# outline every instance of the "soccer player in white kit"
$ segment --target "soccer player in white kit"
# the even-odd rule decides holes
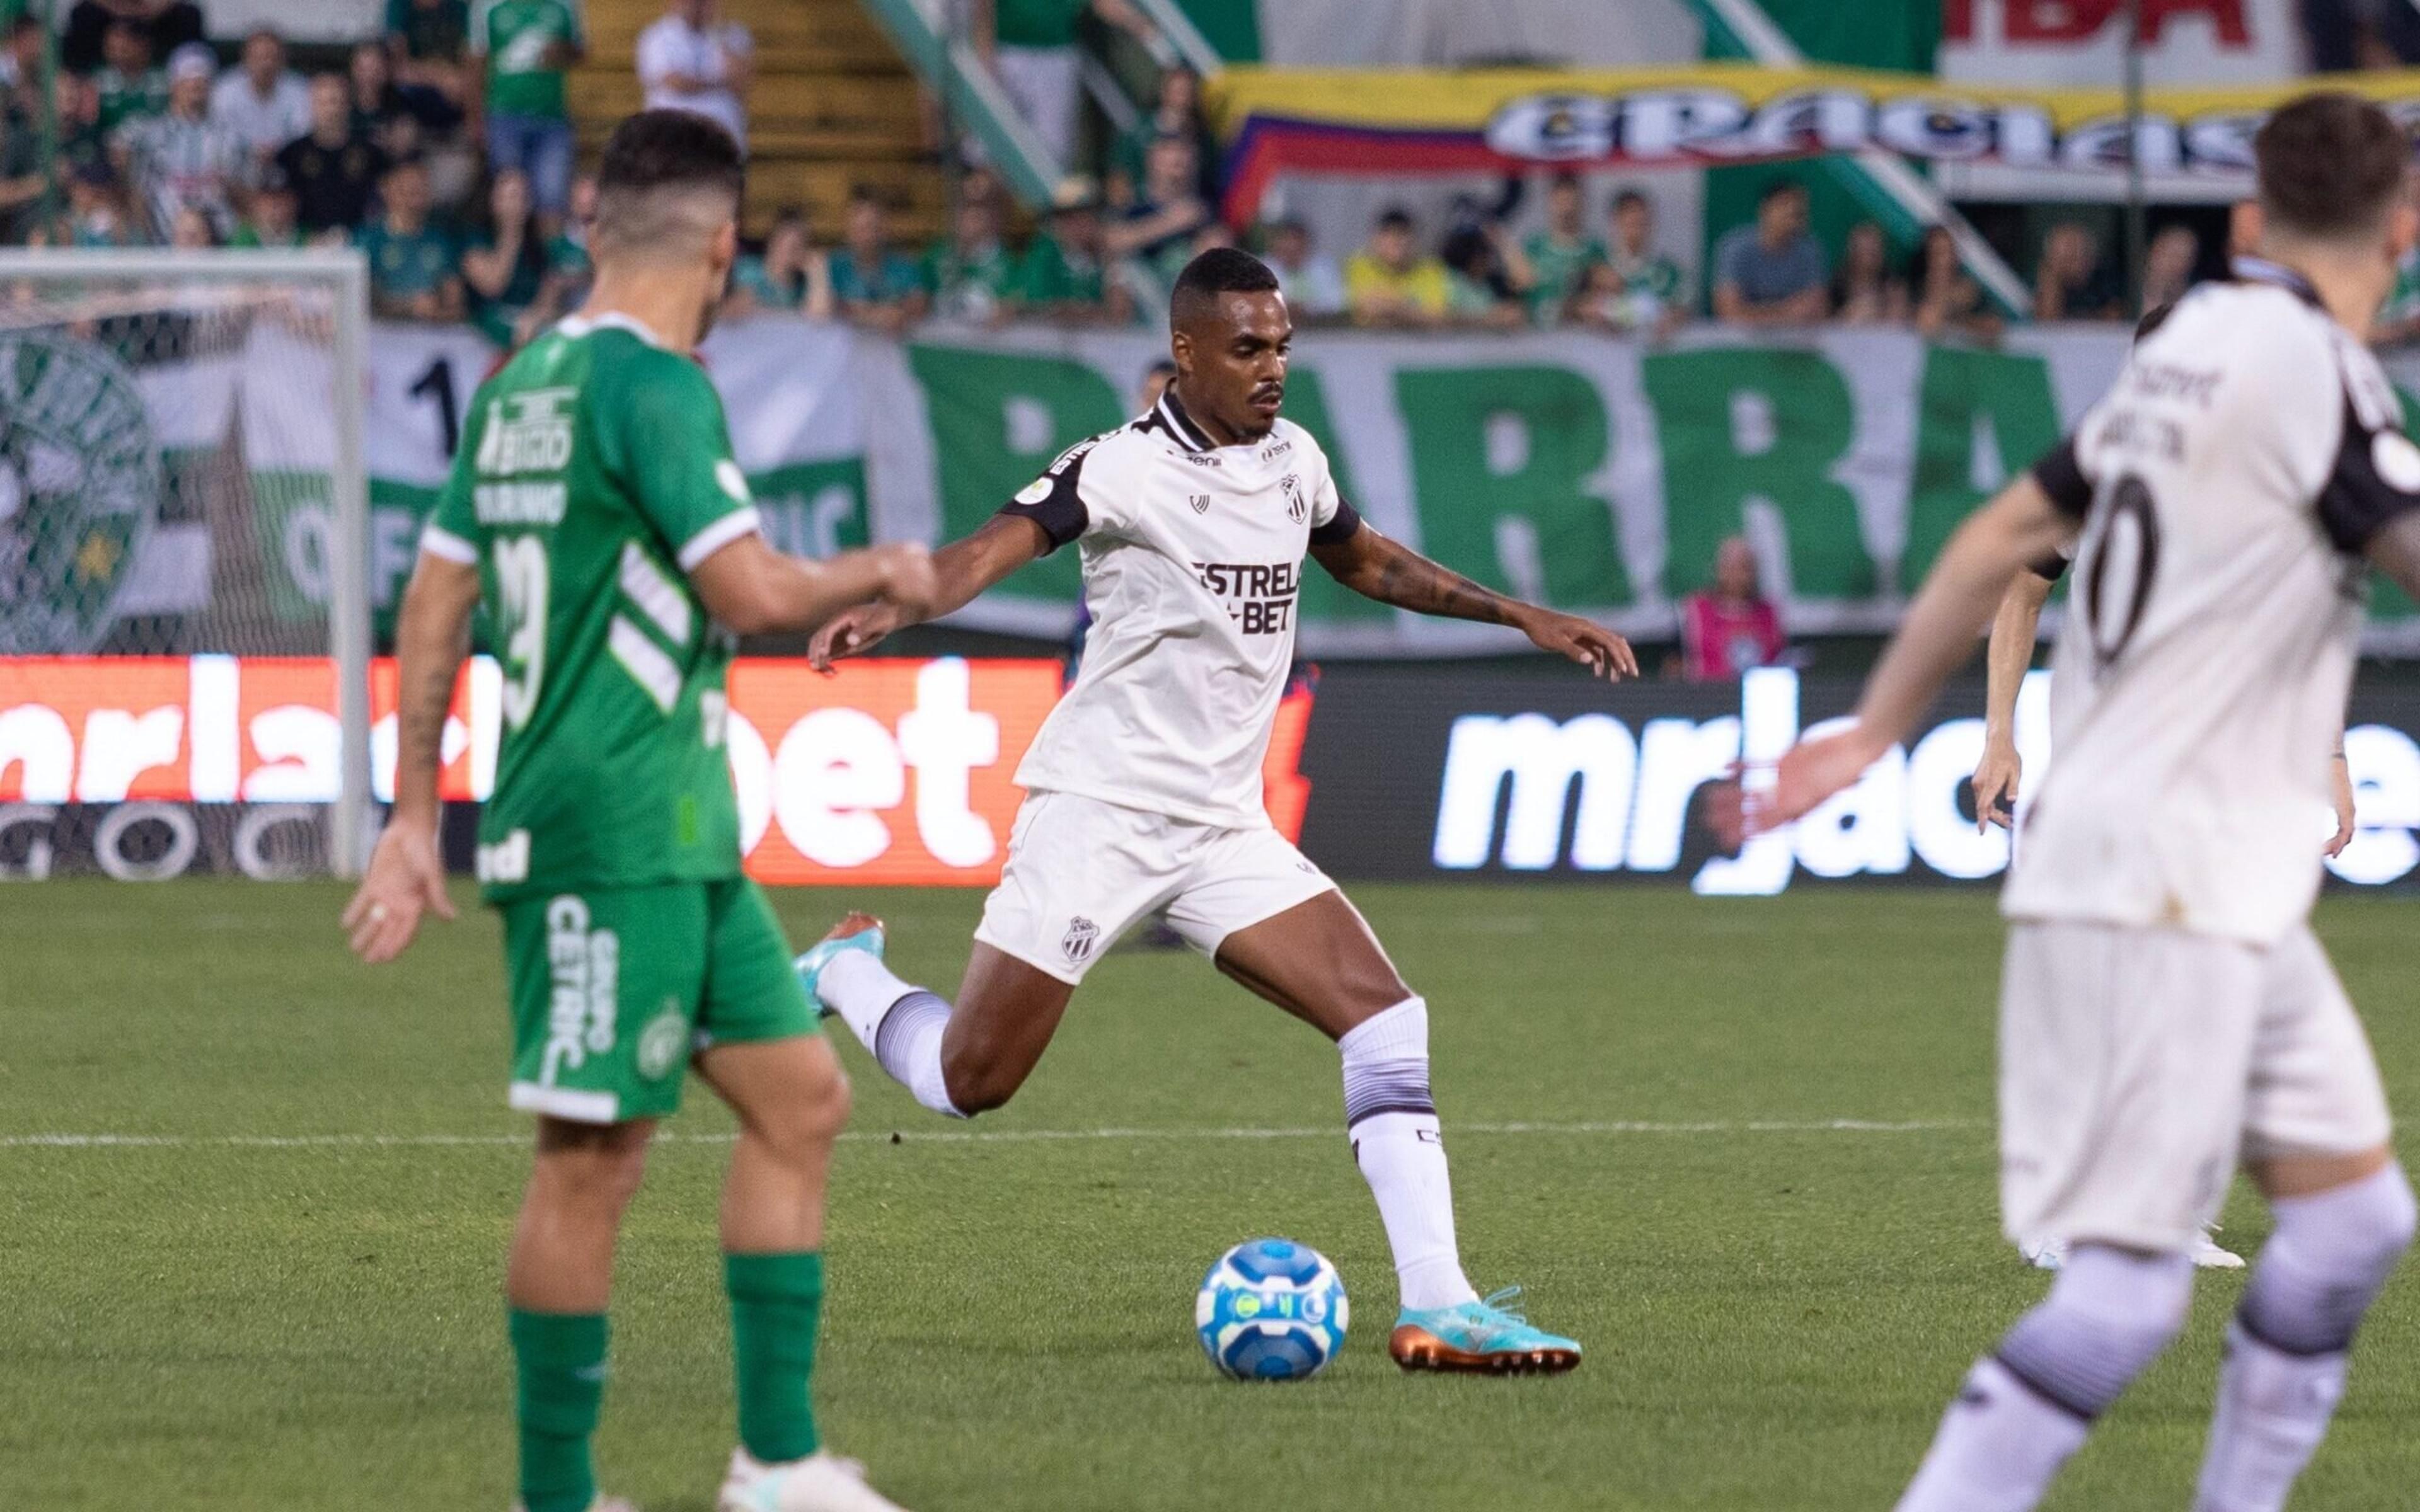
[[[1431,614],[1507,625],[1608,679],[1637,672],[1628,643],[1591,622],[1510,599],[1439,566],[1364,524],[1339,493],[1323,452],[1307,431],[1279,417],[1294,329],[1275,275],[1249,254],[1220,248],[1196,257],[1176,283],[1170,312],[1175,378],[1148,413],[1071,449],[980,531],[934,553],[937,615],[953,611],[1031,561],[1078,543],[1093,625],[1078,676],[1041,730],[1016,778],[1028,793],[954,1006],[887,970],[878,922],[854,914],[799,963],[810,988],[928,1108],[960,1118],[1003,1105],[1035,1067],[1084,973],[1132,923],[1154,910],[1231,978],[1336,1040],[1342,1055],[1348,1137],[1389,1236],[1403,1296],[1389,1350],[1404,1368],[1526,1373],[1572,1369],[1581,1347],[1531,1327],[1502,1292],[1482,1302],[1461,1270],[1438,1119],[1430,1092],[1426,1004],[1406,986],[1356,909],[1266,819],[1260,772],[1294,647],[1294,614],[1305,551],[1342,584],[1381,602]],[[864,652],[909,618],[872,604],[829,622],[811,648],[818,662]]]
[[[2190,1248],[2242,1163],[2276,1218],[2233,1320],[2195,1512],[2276,1512],[2327,1429],[2355,1330],[2414,1234],[2414,1197],[2392,1153],[2383,1088],[2359,1021],[2306,921],[2321,872],[2313,825],[2351,675],[2368,566],[2420,590],[2420,450],[2401,435],[2396,393],[2361,342],[2420,225],[2407,189],[2410,146],[2388,116],[2354,96],[2321,92],[2279,109],[2256,136],[2260,255],[2183,299],[2068,440],[1960,529],[1869,682],[1852,727],[1788,752],[1768,793],[1748,795],[1748,826],[1766,830],[1809,812],[1902,737],[1970,649],[2013,575],[2081,532],[2071,618],[2055,660],[2052,717],[2057,761],[2029,810],[2002,910],[2010,920],[2001,1010],[2000,1095],[2003,1218],[2019,1243],[2065,1238],[2071,1250],[2048,1296],[1974,1366],[1900,1504],[1900,1512],[2023,1512],[2035,1506],[2095,1420],[2177,1335],[2191,1299]]]

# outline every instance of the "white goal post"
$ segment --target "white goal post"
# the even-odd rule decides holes
[[[159,249],[0,249],[0,666],[61,668],[56,657],[189,657],[194,690],[172,721],[112,709],[118,722],[71,733],[74,788],[46,777],[50,796],[85,803],[129,800],[128,779],[161,765],[160,751],[183,752],[191,788],[175,795],[196,805],[280,804],[281,817],[324,810],[317,843],[297,868],[358,875],[372,841],[370,512],[364,440],[368,310],[365,261],[353,250],[207,251]],[[252,676],[250,657],[287,678],[318,657],[334,665],[334,706],[248,732],[236,728],[236,678]],[[263,781],[249,778],[261,728],[283,733],[282,760]],[[96,681],[117,670],[105,662],[88,665]],[[132,748],[123,753],[97,748],[106,737]],[[284,381],[246,383],[272,369]]]

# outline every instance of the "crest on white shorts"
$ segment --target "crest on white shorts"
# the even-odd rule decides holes
[[[1071,964],[1081,964],[1094,953],[1100,936],[1099,927],[1092,920],[1082,916],[1075,916],[1071,919],[1068,929],[1062,941],[1063,951]]]

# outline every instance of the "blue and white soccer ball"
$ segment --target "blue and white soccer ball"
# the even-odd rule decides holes
[[[1200,1341],[1215,1366],[1232,1378],[1249,1381],[1305,1380],[1322,1370],[1343,1344],[1349,1321],[1349,1304],[1341,1277],[1330,1261],[1308,1246],[1280,1239],[1262,1239],[1236,1245],[1206,1273],[1197,1298],[1196,1321]]]

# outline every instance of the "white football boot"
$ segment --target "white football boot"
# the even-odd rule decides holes
[[[2189,1255],[2197,1269],[2228,1270],[2243,1269],[2246,1263],[2241,1257],[2218,1244],[2212,1236],[2213,1229],[2205,1229],[2198,1234]],[[2053,1239],[2020,1248],[2026,1261],[2039,1269],[2055,1271],[2063,1265],[2069,1247],[2066,1241]]]
[[[2215,1225],[2198,1233],[2191,1257],[2195,1267],[2200,1269],[2229,1270],[2244,1269],[2246,1262],[2242,1257],[2221,1246],[2212,1237],[2216,1230]]]
[[[804,1459],[777,1464],[761,1463],[741,1448],[736,1450],[716,1504],[719,1512],[906,1512],[865,1484],[863,1464],[824,1451]]]

